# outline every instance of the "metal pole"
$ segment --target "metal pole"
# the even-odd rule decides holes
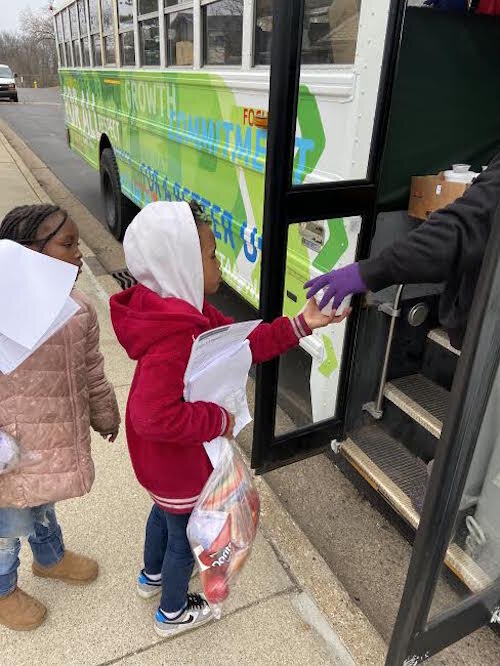
[[[371,402],[363,406],[363,409],[368,412],[371,416],[377,420],[381,419],[383,415],[382,404],[383,406],[384,392],[387,379],[388,369],[395,329],[396,321],[400,316],[401,312],[400,307],[404,286],[402,283],[398,288],[392,306],[385,303],[379,307],[379,311],[384,312],[390,316],[390,323],[387,342],[379,387],[377,397],[375,403]]]
[[[381,411],[382,407],[385,386],[387,377],[390,356],[394,335],[396,322],[401,313],[400,306],[404,286],[402,283],[398,288],[390,316],[391,318],[387,344],[383,366],[381,380],[376,405],[377,411]]]

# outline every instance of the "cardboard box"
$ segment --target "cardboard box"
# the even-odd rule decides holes
[[[409,215],[419,219],[426,220],[433,211],[440,209],[452,203],[458,198],[463,195],[470,185],[461,183],[449,182],[445,180],[443,173],[437,175],[427,176],[416,176],[412,178],[408,211]]]
[[[187,41],[180,41],[176,43],[176,64],[180,66],[189,66],[193,65],[193,42]]]

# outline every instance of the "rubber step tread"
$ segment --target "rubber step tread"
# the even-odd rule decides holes
[[[358,472],[388,503],[404,520],[416,530],[420,521],[420,514],[412,500],[422,500],[425,496],[428,479],[426,465],[407,450],[402,443],[389,435],[379,425],[370,425],[351,433],[348,439],[342,444],[341,453]],[[474,594],[483,590],[493,582],[490,578],[457,544],[453,543],[448,547],[445,563]]]
[[[416,422],[438,439],[440,438],[443,424],[448,408],[450,392],[421,374],[415,374],[388,382],[384,390],[384,396]]]

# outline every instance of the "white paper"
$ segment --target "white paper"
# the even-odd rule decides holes
[[[243,343],[261,322],[261,319],[252,321],[234,324],[213,329],[200,335],[194,342],[185,375],[185,382],[186,384],[219,356],[223,353],[227,355],[228,351],[234,350]]]
[[[77,278],[78,267],[52,258],[24,247],[17,243],[2,239],[0,243],[0,333],[13,342],[32,350],[48,330],[65,305]]]
[[[221,354],[201,371],[191,378],[186,386],[186,394],[189,402],[208,401],[213,402],[223,407],[230,413],[235,415],[235,422],[234,434],[236,437],[246,425],[252,421],[248,406],[246,394],[246,387],[249,373],[252,363],[252,356],[249,343],[246,339],[236,349],[232,344],[226,354]]]
[[[3,374],[8,374],[14,371],[20,365],[44,343],[66,324],[79,310],[80,306],[72,299],[68,297],[61,311],[45,333],[37,342],[32,349],[27,348],[8,338],[0,332],[0,372]]]
[[[252,358],[248,336],[262,322],[254,321],[218,328],[201,335],[194,343],[185,376],[184,399],[189,402],[203,401],[216,403],[235,416],[235,436],[252,420],[247,401],[246,389]],[[221,437],[205,444],[205,449],[214,468],[216,467],[226,440]]]
[[[350,307],[352,296],[353,295],[349,294],[343,300],[340,305],[335,311],[340,315],[348,308]],[[333,297],[321,311],[321,313],[327,316],[331,316],[333,309]],[[319,305],[322,299],[326,292],[326,287],[316,294],[314,297],[319,307]]]
[[[221,458],[224,448],[224,446],[227,442],[227,438],[219,437],[209,442],[204,443],[204,447],[207,454],[214,469],[216,468]]]

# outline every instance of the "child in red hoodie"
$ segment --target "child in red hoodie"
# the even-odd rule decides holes
[[[119,341],[137,365],[127,405],[126,425],[129,450],[135,473],[140,483],[149,493],[154,503],[146,528],[144,567],[138,578],[138,593],[147,599],[161,593],[161,602],[155,616],[155,629],[162,637],[171,636],[203,624],[213,617],[204,595],[187,593],[194,562],[186,533],[189,517],[213,468],[202,444],[221,436],[232,437],[235,418],[219,405],[206,402],[188,403],[183,400],[184,376],[193,342],[202,332],[233,322],[206,301],[204,297],[216,294],[222,279],[214,235],[197,204],[159,202],[148,205],[139,213],[127,230],[124,247],[128,269],[140,284],[111,298],[112,322]],[[253,361],[257,363],[267,361],[293,348],[314,329],[342,320],[346,316],[323,316],[313,299],[301,315],[293,320],[283,316],[270,324],[260,324],[249,337]]]

